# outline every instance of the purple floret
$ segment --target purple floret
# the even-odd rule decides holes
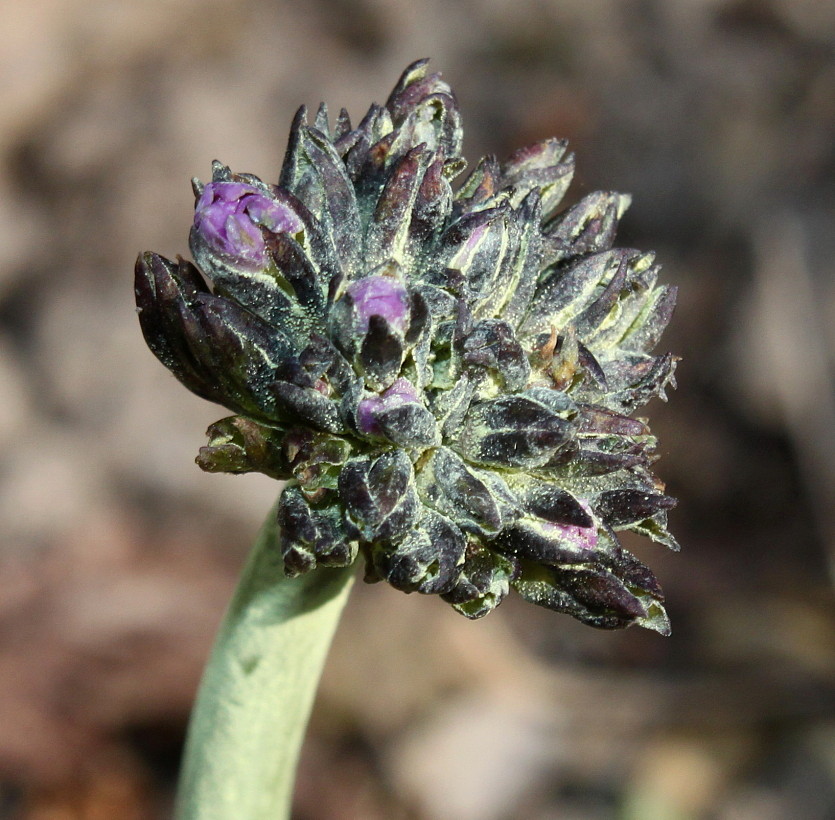
[[[214,182],[206,185],[196,205],[194,223],[201,236],[213,250],[236,259],[240,263],[247,266],[262,267],[267,263],[267,252],[261,226],[275,233],[297,233],[304,228],[298,215],[286,204],[271,198],[254,186],[238,182]]]
[[[412,384],[406,379],[400,378],[390,387],[382,393],[360,401],[357,410],[357,421],[360,432],[378,436],[381,432],[376,419],[377,414],[406,404],[420,403],[418,393]]]
[[[386,319],[390,326],[402,332],[406,331],[409,315],[409,295],[404,285],[396,279],[389,276],[373,275],[356,281],[348,287],[347,292],[352,299],[359,322],[358,333],[364,333],[368,330],[369,318],[373,315],[378,315]]]

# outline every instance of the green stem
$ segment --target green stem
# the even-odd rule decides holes
[[[191,719],[179,787],[176,816],[178,820],[280,820],[289,816],[298,757],[325,658],[354,577],[352,568],[319,569],[293,580],[284,577],[278,546],[274,509],[258,536],[219,633],[203,677]]]

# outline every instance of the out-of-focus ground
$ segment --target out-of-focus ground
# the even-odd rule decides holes
[[[634,193],[619,243],[657,250],[680,294],[680,307],[663,345],[683,355],[672,403],[648,408],[664,449],[659,471],[681,503],[672,518],[684,552],[673,556],[648,543],[635,546],[663,581],[675,630],[669,640],[637,629],[609,635],[511,599],[484,621],[470,624],[441,602],[360,585],[353,594],[329,663],[301,766],[295,816],[298,820],[484,820],[627,819],[822,820],[835,817],[835,236],[835,3],[829,0],[312,0],[297,2],[208,0],[13,0],[4,7],[0,91],[0,818],[36,820],[151,820],[168,817],[186,718],[203,662],[248,545],[278,488],[267,478],[205,475],[192,463],[206,425],[224,413],[184,391],[144,347],[133,310],[131,271],[138,250],[185,254],[193,201],[188,178],[208,175],[212,158],[275,179],[294,107],[324,101],[360,116],[372,99],[382,102],[405,64],[428,55],[459,93],[470,160],[552,135],[570,137],[579,166],[572,197],[603,187]]]

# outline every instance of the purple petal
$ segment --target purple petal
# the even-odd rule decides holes
[[[242,265],[260,267],[266,266],[268,255],[261,228],[265,228],[275,233],[297,233],[303,229],[303,222],[291,207],[268,196],[261,190],[251,185],[238,182],[214,182],[206,185],[196,205],[194,221],[195,227],[209,246],[215,251],[234,258]]]
[[[409,295],[404,285],[397,280],[389,276],[373,275],[352,283],[347,290],[352,299],[359,322],[358,332],[364,333],[368,330],[369,320],[372,315],[382,316],[394,328],[405,333],[408,322],[410,307]]]
[[[407,404],[419,402],[419,396],[413,385],[406,379],[400,378],[380,395],[370,397],[359,402],[357,413],[357,421],[359,429],[362,433],[378,435],[382,432],[376,420],[377,414]]]

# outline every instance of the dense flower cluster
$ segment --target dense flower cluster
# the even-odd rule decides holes
[[[384,106],[374,105],[355,129],[343,109],[332,130],[324,104],[310,126],[303,108],[294,121],[278,186],[215,163],[211,183],[194,182],[197,202],[190,244],[196,265],[144,252],[136,263],[136,293],[142,330],[153,353],[193,392],[234,412],[211,427],[197,460],[205,471],[260,472],[287,481],[279,504],[280,546],[287,575],[352,563],[361,553],[369,582],[382,579],[407,592],[436,593],[470,619],[496,608],[512,587],[528,600],[606,629],[637,623],[666,634],[669,628],[660,587],[651,571],[621,546],[615,532],[630,529],[676,549],[666,527],[666,512],[674,503],[650,471],[656,446],[645,421],[630,415],[671,382],[676,357],[650,354],[672,314],[676,290],[659,284],[653,254],[612,247],[617,223],[630,202],[628,195],[595,192],[558,211],[575,166],[564,141],[549,139],[518,151],[502,164],[488,156],[455,188],[452,182],[463,170],[461,118],[451,89],[420,60],[407,69]]]

